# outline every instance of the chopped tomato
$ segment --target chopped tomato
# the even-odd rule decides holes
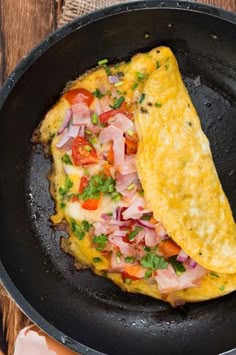
[[[99,121],[103,124],[107,124],[108,120],[112,117],[119,113],[123,113],[125,115],[129,118],[132,118],[132,113],[128,112],[127,109],[127,104],[124,102],[123,102],[120,107],[120,108],[107,111],[102,113],[99,117]]]
[[[79,201],[79,200],[77,196],[73,196],[71,199],[71,202],[75,202]]]
[[[126,150],[126,154],[128,155],[132,154],[136,154],[137,152],[138,143],[133,140],[132,140],[128,138],[125,139]]]
[[[72,149],[72,157],[73,161],[76,166],[83,165],[87,165],[97,163],[98,161],[97,153],[95,149],[85,138],[81,137],[76,137],[73,142]]]
[[[108,152],[107,159],[110,164],[114,164],[114,156],[113,147],[111,144],[111,147],[109,151]]]
[[[88,185],[89,181],[88,177],[84,176],[82,176],[80,182],[79,191],[77,192],[82,193],[87,185]]]
[[[103,166],[104,170],[104,174],[107,176],[111,176],[110,167],[111,169],[111,164],[108,163]]]
[[[170,256],[178,255],[181,249],[174,241],[171,240],[161,241],[158,247],[159,251],[167,258],[172,257]]]
[[[156,224],[157,222],[157,220],[152,216],[148,222],[153,223],[151,224]]]
[[[86,105],[90,106],[94,99],[94,96],[87,90],[83,88],[76,88],[74,89],[73,89],[64,94],[64,97],[71,105],[82,102],[88,104]]]
[[[123,238],[122,236],[122,240],[126,243],[130,243],[133,241],[130,241],[128,237],[128,232]]]
[[[90,199],[86,200],[81,204],[82,208],[89,210],[96,210],[98,207],[100,199]]]
[[[126,270],[122,272],[122,278],[124,279],[129,278],[133,280],[136,280],[141,278],[137,275],[143,270],[142,267],[139,265],[127,265],[123,268]]]

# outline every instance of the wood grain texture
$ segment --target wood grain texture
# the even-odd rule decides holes
[[[56,29],[62,12],[63,3],[68,0],[0,0],[0,86],[15,66],[21,59],[26,54],[49,33]],[[2,310],[3,325],[6,331],[6,335],[8,342],[8,355],[13,355],[14,344],[14,340],[20,329],[29,324],[29,320],[23,314],[9,297],[4,289],[0,286],[0,310]],[[232,11],[236,11],[236,0],[200,0],[199,2],[210,4]]]

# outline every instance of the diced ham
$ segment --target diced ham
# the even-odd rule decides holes
[[[169,293],[175,291],[197,286],[197,283],[207,272],[208,271],[199,265],[198,265],[193,269],[186,270],[186,271],[179,276],[177,276],[172,266],[170,264],[167,269],[159,270],[157,272],[157,276],[155,276],[155,279],[158,285],[158,288],[161,293]]]
[[[145,228],[145,242],[146,246],[151,247],[152,247],[156,246],[159,241],[159,239],[155,230],[149,228]]]
[[[69,128],[69,132],[68,133],[70,137],[75,138],[79,135],[80,130],[80,126],[71,125]]]
[[[111,256],[110,261],[111,271],[114,272],[123,272],[124,270],[125,265],[124,256],[122,255],[119,257],[117,257],[116,253],[114,250]]]
[[[114,164],[115,168],[120,169],[122,169],[124,164],[125,156],[125,138],[123,137],[117,138],[119,139],[114,140],[113,145],[114,160]]]
[[[90,106],[91,111],[97,114],[98,116],[103,112],[101,104],[99,99],[95,97],[91,105]]]
[[[125,115],[121,113],[118,113],[112,117],[108,120],[109,124],[115,126],[123,131],[123,133],[124,133],[130,129],[132,129],[134,125],[132,121]]]
[[[68,125],[70,121],[72,116],[72,112],[71,108],[67,108],[69,109],[66,109],[65,114],[65,116],[61,125],[58,131],[58,134],[59,136],[62,132],[63,134],[63,132]]]
[[[145,202],[143,198],[141,197],[137,197],[133,202],[123,213],[123,219],[126,220],[131,218],[132,219],[140,219],[143,214],[143,213],[147,213],[150,212],[150,211],[144,208],[145,204]]]
[[[125,174],[129,174],[132,173],[137,172],[137,170],[135,156],[134,154],[130,155],[125,155],[125,158],[124,163],[120,172],[125,175]]]
[[[73,125],[88,125],[91,123],[90,116],[90,111],[86,103],[81,102],[73,105],[72,106]]]
[[[99,140],[102,144],[107,142],[112,141],[114,142],[115,140],[120,139],[123,135],[123,131],[118,128],[112,125],[111,125],[107,127],[102,129],[101,130],[99,137]]]
[[[114,235],[110,235],[108,238],[109,241],[114,245],[119,248],[120,252],[125,255],[128,256],[136,256],[136,251],[132,245],[124,242],[122,238],[120,237],[115,237]]]
[[[57,148],[64,152],[71,150],[73,141],[74,140],[73,138],[69,136],[69,132],[68,128],[65,128],[62,134],[61,134],[59,142],[56,145]]]
[[[136,172],[124,175],[117,172],[116,177],[116,190],[119,192],[121,192],[125,190],[132,184],[137,184],[139,180],[138,181],[138,176]]]

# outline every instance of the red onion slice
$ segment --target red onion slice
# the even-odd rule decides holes
[[[181,249],[177,257],[177,261],[182,262],[186,262],[188,258],[188,255]]]
[[[145,220],[139,219],[138,222],[139,224],[150,229],[155,229],[155,225]]]
[[[72,125],[69,127],[69,131],[68,133],[70,137],[75,138],[79,135],[80,128],[81,127]]]
[[[69,136],[69,132],[67,128],[66,128],[62,134],[60,140],[56,145],[57,148],[66,152],[68,151],[72,148],[73,138]]]
[[[62,134],[65,129],[68,125],[70,121],[72,116],[72,112],[71,108],[67,108],[69,109],[66,109],[65,114],[65,116],[60,128],[59,129],[57,134],[59,135]]]
[[[109,75],[108,78],[108,80],[110,84],[114,84],[120,81],[119,77],[114,75]]]

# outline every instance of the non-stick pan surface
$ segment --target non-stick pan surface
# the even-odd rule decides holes
[[[123,5],[100,11],[77,20],[51,35],[26,57],[8,79],[1,93],[0,106],[0,159],[1,163],[0,180],[0,221],[1,229],[0,252],[0,274],[2,282],[24,312],[37,324],[53,337],[78,352],[92,354],[98,352],[115,355],[126,354],[216,354],[236,346],[236,302],[235,293],[217,300],[196,304],[190,304],[178,309],[173,309],[164,303],[150,298],[124,293],[109,281],[94,275],[89,271],[75,272],[72,259],[59,249],[59,238],[61,234],[52,230],[48,218],[53,212],[54,206],[49,194],[47,176],[50,166],[50,160],[44,157],[41,147],[29,145],[32,133],[44,114],[57,99],[66,82],[76,77],[95,65],[100,58],[108,58],[111,63],[129,57],[134,53],[147,50],[158,45],[169,45],[176,54],[184,80],[201,118],[202,126],[209,139],[220,178],[235,214],[236,208],[236,16],[215,8],[184,1],[143,1]]]

